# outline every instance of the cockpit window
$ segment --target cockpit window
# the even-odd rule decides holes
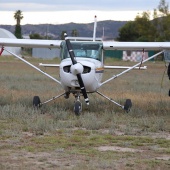
[[[102,47],[101,43],[95,43],[89,42],[91,43],[83,42],[72,42],[71,45],[72,43],[73,52],[74,50],[75,57],[89,58],[98,59],[96,60],[101,60],[101,47]],[[70,57],[65,43],[63,43],[63,46],[62,59],[68,58]]]

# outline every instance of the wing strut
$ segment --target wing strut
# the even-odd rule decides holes
[[[8,51],[5,47],[4,50],[6,51],[20,60],[24,62],[38,71],[45,75],[59,84],[61,84],[61,82],[56,79],[45,72],[40,69],[29,62],[22,58],[12,52]]]
[[[164,50],[146,59],[141,62],[140,62],[133,66],[127,69],[119,74],[115,75],[109,79],[100,84],[100,86],[101,86],[109,82],[114,79],[115,79],[124,74],[128,72],[136,67],[140,66],[142,64],[152,59],[153,58],[154,58],[159,55],[163,53],[164,51]]]
[[[140,70],[142,65],[145,52],[145,50],[143,48],[142,55],[141,64],[140,64],[139,68]]]

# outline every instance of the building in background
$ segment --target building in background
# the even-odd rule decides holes
[[[60,56],[60,49],[56,48],[49,49],[47,48],[33,48],[32,51],[32,57],[39,58],[48,59],[52,59]]]
[[[141,51],[132,51],[128,50],[130,51],[114,50],[105,50],[105,54],[104,52],[105,57],[108,57],[122,60],[126,61],[141,62],[139,61],[144,60],[151,56],[155,54],[155,52],[153,51],[148,51],[143,54],[143,52]],[[150,60],[152,61],[155,59]]]
[[[139,62],[148,58],[148,52],[144,52],[144,53],[141,51],[123,51],[123,60],[126,61],[130,61]]]
[[[15,35],[10,32],[9,31],[2,28],[0,28],[0,38],[10,38],[14,39],[15,38],[16,39]],[[6,49],[18,55],[22,54],[21,53],[21,48],[19,47],[6,47]],[[4,50],[2,54],[3,55],[11,55],[9,53]]]

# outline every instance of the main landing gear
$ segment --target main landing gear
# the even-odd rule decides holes
[[[42,103],[41,102],[40,98],[38,97],[40,96],[34,96],[33,99],[33,107],[37,109],[41,107],[41,106],[54,100],[62,96],[63,96],[67,99],[68,99],[70,94],[69,92],[64,92],[66,93],[63,93],[48,100]],[[74,111],[76,116],[79,116],[82,110],[82,103],[80,101],[80,93],[75,93],[74,96],[75,96]]]
[[[115,104],[123,109],[128,113],[130,110],[132,106],[132,104],[131,99],[127,99],[124,105],[125,106],[121,105],[110,98],[106,96],[98,91],[97,92],[98,94],[106,99],[107,99],[111,102]]]
[[[34,96],[33,101],[33,107],[35,108],[39,108],[41,106],[41,102],[39,96]]]
[[[40,96],[34,96],[33,101],[33,107],[35,108],[39,108],[43,105],[52,101],[62,96],[64,96],[66,99],[69,98],[70,93],[68,92],[64,92],[66,93],[63,93],[50,99],[45,102],[41,103],[41,101],[39,97]],[[121,105],[110,98],[104,95],[98,91],[97,92],[98,94],[103,97],[107,99],[111,102],[115,104],[123,109],[128,113],[130,110],[132,106],[132,104],[131,99],[127,99],[124,105],[125,106]],[[80,101],[80,93],[76,92],[73,93],[73,94],[75,98],[74,109],[75,115],[78,116],[81,114],[82,108],[82,103]]]
[[[130,110],[132,106],[132,104],[131,99],[127,99],[124,105],[123,109],[128,113]]]
[[[33,99],[33,107],[35,108],[39,108],[43,105],[52,101],[64,95],[66,95],[66,93],[63,93],[50,99],[42,103],[39,97],[40,96],[34,96]]]

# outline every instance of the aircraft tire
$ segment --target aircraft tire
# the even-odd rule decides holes
[[[81,112],[82,108],[82,105],[80,101],[76,101],[74,107],[74,111],[76,116],[79,116]]]
[[[39,96],[34,96],[33,99],[33,107],[35,108],[39,108],[41,106],[41,102]]]
[[[128,113],[130,110],[132,106],[132,104],[131,99],[127,99],[124,106],[124,110]]]

